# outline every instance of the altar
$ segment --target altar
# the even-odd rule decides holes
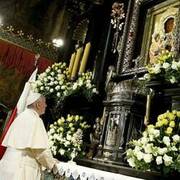
[[[89,179],[87,180],[141,180],[140,178],[136,178],[120,174],[104,171],[96,169],[83,166],[75,164],[74,162],[60,162],[58,165],[59,174],[62,176],[64,176],[69,179],[74,179],[74,180],[78,179],[83,180]]]

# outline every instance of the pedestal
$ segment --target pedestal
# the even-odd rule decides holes
[[[104,101],[105,111],[102,136],[100,142],[97,155],[93,158],[94,160],[106,163],[106,162],[121,165],[125,164],[124,155],[125,157],[124,151],[125,153],[126,146],[129,141],[130,140],[138,137],[141,130],[142,130],[145,111],[145,101],[144,97],[136,93],[136,87],[133,80],[127,80],[119,83],[115,86],[112,92],[111,99],[107,101]]]

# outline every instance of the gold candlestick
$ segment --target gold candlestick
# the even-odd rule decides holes
[[[77,51],[74,64],[73,67],[71,75],[71,79],[73,80],[77,77],[76,76],[78,70],[79,64],[83,50],[82,46],[81,48],[77,49]]]
[[[146,113],[144,119],[144,124],[147,125],[148,125],[150,116],[150,112],[151,102],[152,93],[153,93],[152,89],[150,89],[150,93],[147,95],[146,108]]]
[[[89,43],[86,44],[82,59],[79,71],[79,74],[84,73],[82,72],[86,72],[85,71],[86,66],[90,51],[91,45],[90,41]]]
[[[71,75],[72,71],[75,59],[76,53],[74,52],[71,56],[71,57],[68,70],[71,77]]]

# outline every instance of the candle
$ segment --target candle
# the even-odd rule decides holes
[[[75,59],[76,53],[75,55],[75,51],[71,56],[71,57],[68,70],[71,77],[71,75],[72,71]]]
[[[144,120],[144,124],[147,125],[148,125],[149,122],[150,112],[151,99],[151,95],[149,94],[147,95],[146,108],[146,112]]]
[[[90,51],[91,45],[90,41],[89,43],[86,44],[82,59],[79,71],[79,74],[84,73],[82,72],[86,72],[85,71],[86,66]]]
[[[78,48],[76,55],[75,60],[72,71],[71,75],[71,79],[73,80],[77,77],[76,76],[78,70],[79,64],[83,50],[82,46],[81,48]]]

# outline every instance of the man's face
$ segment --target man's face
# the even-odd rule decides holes
[[[45,97],[41,97],[40,101],[39,102],[39,111],[40,113],[39,112],[40,115],[44,114],[47,106]]]

